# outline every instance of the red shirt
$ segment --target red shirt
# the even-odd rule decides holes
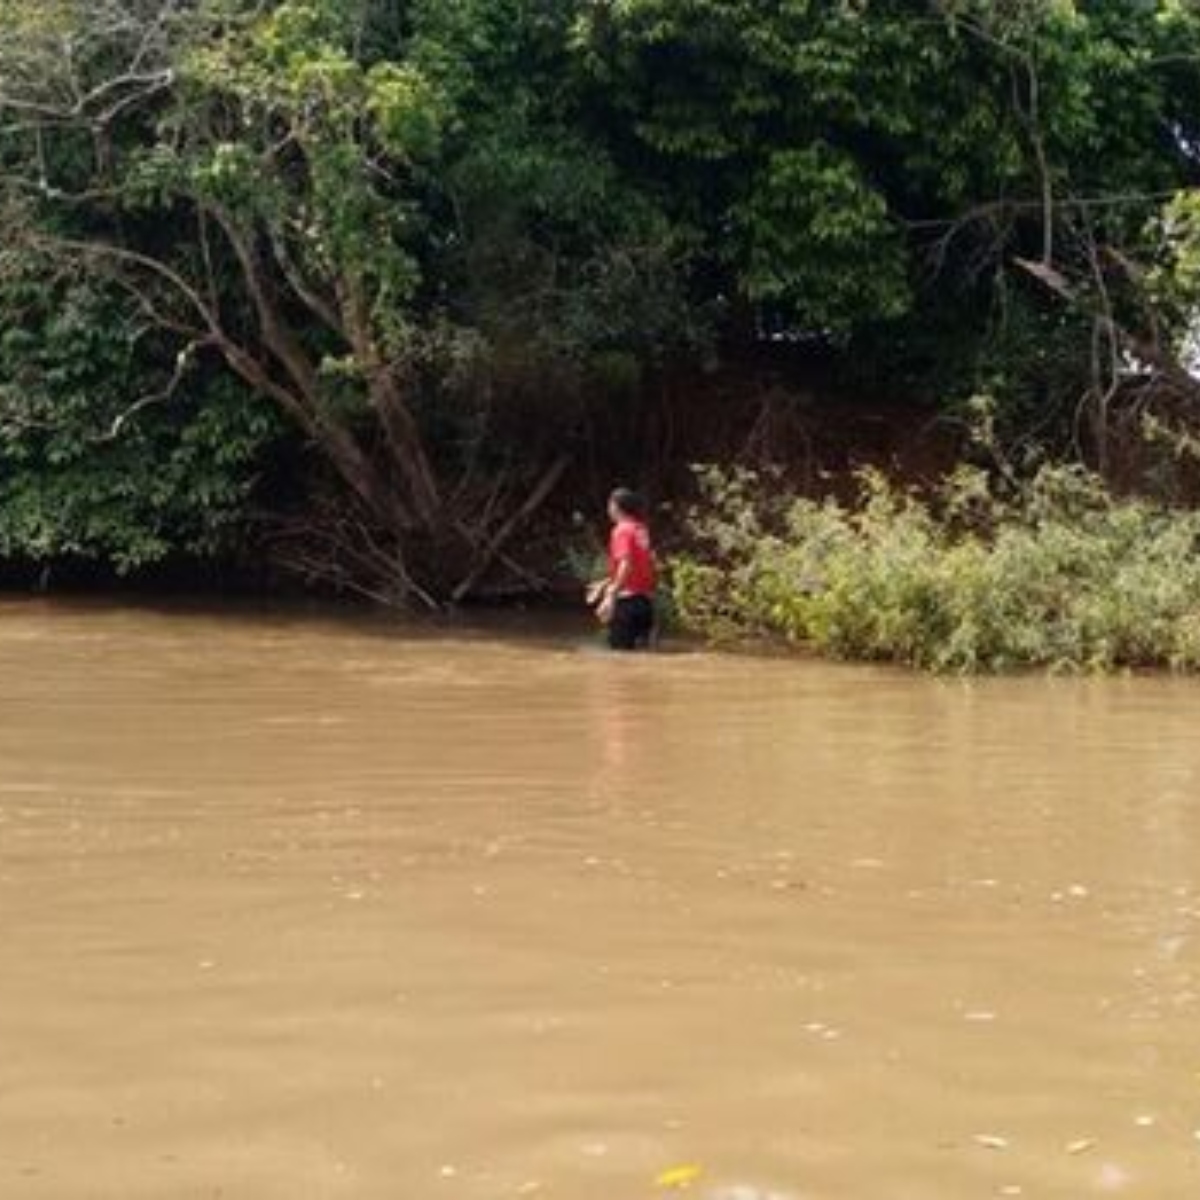
[[[628,559],[630,564],[626,580],[621,590],[621,596],[638,595],[653,596],[656,586],[656,566],[648,528],[641,522],[627,518],[616,523],[611,533],[609,555],[609,566],[610,578],[615,578],[618,567],[622,560]]]

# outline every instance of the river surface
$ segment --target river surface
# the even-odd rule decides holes
[[[588,645],[587,631],[407,633],[387,622],[252,612],[206,613],[11,602],[0,606],[0,1196],[5,1200],[506,1200],[649,1200],[686,1181],[701,1200],[967,1200],[995,1196],[1192,1198],[1200,1184],[1200,682],[1167,679],[944,681],[891,671],[689,653],[615,660]]]

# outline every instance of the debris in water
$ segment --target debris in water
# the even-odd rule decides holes
[[[1143,1114],[1136,1117],[1134,1122],[1137,1127],[1144,1128],[1152,1128],[1156,1123],[1156,1119],[1153,1115],[1147,1114]]]
[[[1096,1143],[1093,1139],[1080,1139],[1070,1142],[1066,1147],[1066,1153],[1073,1156],[1083,1154],[1094,1148]]]
[[[990,1134],[980,1134],[974,1136],[974,1141],[979,1145],[985,1148],[993,1150],[1003,1150],[1008,1148],[1009,1144],[1008,1140],[1002,1136]]]
[[[457,1176],[457,1169],[451,1165],[443,1165],[440,1170],[439,1174],[444,1179],[451,1179]]]
[[[667,1189],[684,1189],[688,1188],[699,1180],[703,1174],[702,1168],[695,1164],[682,1164],[662,1171],[655,1180],[655,1185],[660,1188]]]

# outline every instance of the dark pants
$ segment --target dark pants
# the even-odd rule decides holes
[[[612,650],[629,651],[649,648],[655,628],[655,611],[652,599],[644,594],[618,598],[608,629],[608,645]]]

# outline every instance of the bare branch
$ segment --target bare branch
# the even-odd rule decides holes
[[[158,259],[124,247],[98,241],[88,242],[42,234],[34,234],[30,241],[36,248],[67,252],[85,260],[98,260],[121,264],[146,272],[167,283],[192,309],[210,333],[219,340],[225,337],[218,315],[204,300],[196,289],[176,270]]]
[[[529,520],[551,495],[570,465],[571,459],[568,454],[557,459],[544,474],[521,507],[511,514],[479,555],[470,573],[453,591],[453,601],[459,604],[470,595],[512,538]]]
[[[319,295],[315,287],[306,280],[291,251],[286,234],[283,229],[269,231],[269,239],[275,259],[293,292],[329,330],[345,340],[346,332],[335,304]]]
[[[103,441],[113,441],[118,438],[127,424],[137,415],[148,408],[169,402],[175,396],[194,360],[196,351],[202,343],[192,342],[181,351],[177,357],[172,376],[165,386],[157,392],[146,395],[116,417]]]

